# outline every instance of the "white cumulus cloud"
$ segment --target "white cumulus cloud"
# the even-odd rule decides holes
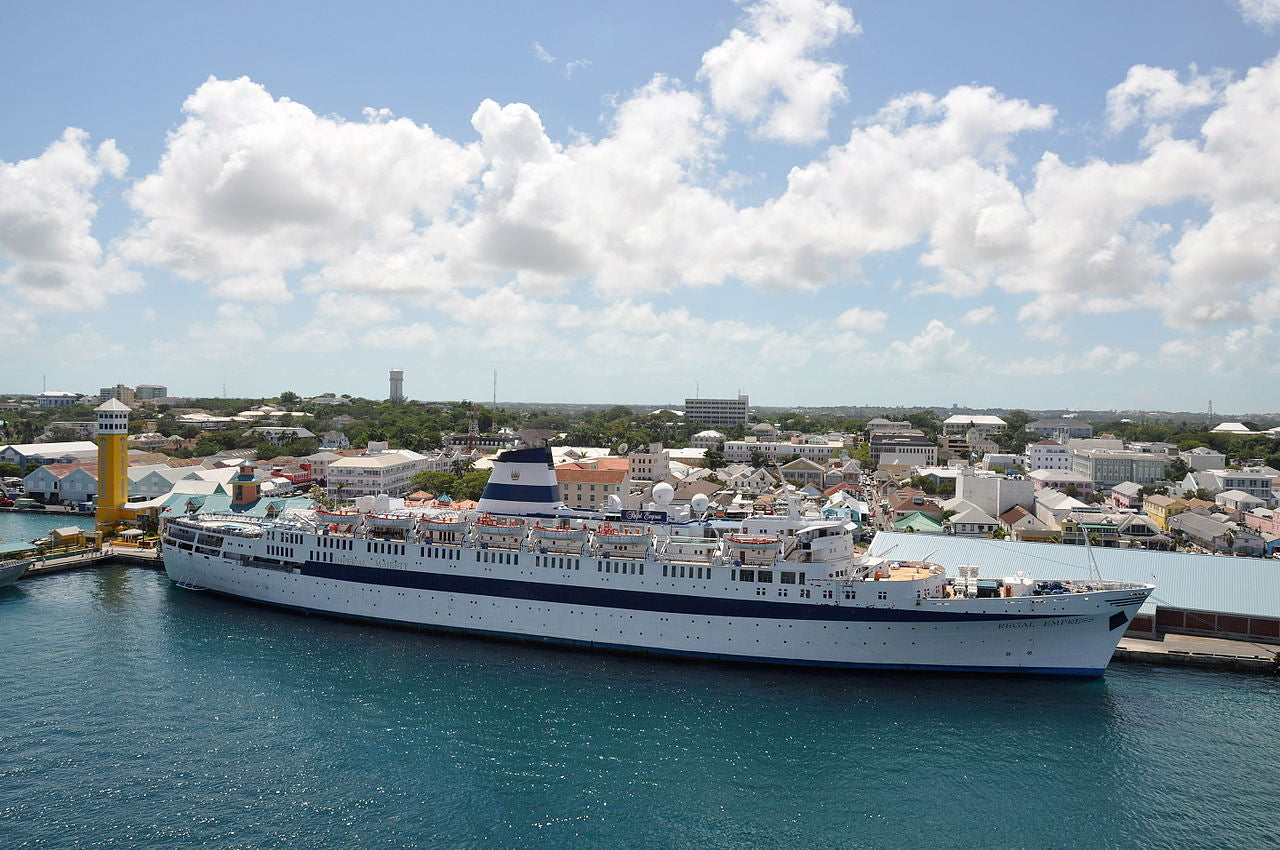
[[[9,163],[0,160],[0,260],[8,260],[8,267],[0,271],[0,285],[9,286],[35,310],[80,310],[100,307],[109,295],[140,288],[142,280],[112,253],[104,251],[92,234],[92,225],[99,209],[92,192],[105,176],[123,178],[129,161],[110,139],[91,149],[88,133],[69,127],[61,137],[35,158]]]
[[[814,60],[813,54],[829,46],[840,36],[860,31],[849,10],[830,0],[762,0],[745,7],[746,23],[704,54],[698,78],[707,80],[714,105],[724,114],[753,124],[760,136],[792,143],[814,142],[824,138],[832,106],[846,97],[842,65]]]
[[[1280,22],[1280,0],[1236,0],[1238,8],[1246,21],[1268,33],[1272,33]]]
[[[885,311],[869,310],[855,307],[845,311],[838,316],[835,323],[838,328],[865,333],[873,333],[883,330],[889,317]]]

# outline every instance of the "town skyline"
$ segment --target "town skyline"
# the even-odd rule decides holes
[[[205,10],[148,6],[12,9],[13,48],[1,56],[10,126],[0,138],[0,278],[17,338],[6,365],[35,388],[89,391],[95,386],[154,379],[196,397],[270,397],[284,389],[385,397],[386,370],[404,367],[408,397],[488,398],[494,369],[505,399],[587,404],[605,396],[730,397],[739,389],[782,406],[816,407],[850,395],[904,407],[957,404],[976,409],[1204,410],[1249,411],[1280,375],[1280,175],[1270,150],[1280,131],[1280,4],[1269,0],[1044,6],[929,4],[914,8],[808,0],[527,9],[484,4],[436,10],[387,1],[359,11],[286,3]],[[167,34],[199,30],[206,38],[182,45]]]

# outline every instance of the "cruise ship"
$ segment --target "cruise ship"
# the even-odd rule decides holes
[[[363,511],[294,511],[263,519],[232,515],[190,515],[167,520],[163,537],[164,564],[170,579],[184,587],[296,610],[405,626],[612,650],[741,662],[824,667],[1098,676],[1103,673],[1128,623],[1155,587],[1128,582],[1036,580],[1023,573],[999,579],[980,578],[978,566],[959,567],[957,578],[933,562],[856,555],[857,524],[804,514],[794,493],[780,512],[733,522],[709,518],[705,496],[689,506],[673,506],[670,485],[657,485],[649,510],[625,511],[615,501],[603,511],[569,510],[560,501],[549,448],[522,448],[501,453],[475,512],[391,510],[387,499]]]

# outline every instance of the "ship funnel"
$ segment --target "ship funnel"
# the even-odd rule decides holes
[[[483,512],[506,514],[547,514],[556,512],[563,508],[550,448],[540,447],[501,452],[494,461],[492,473],[479,501],[478,509]]]

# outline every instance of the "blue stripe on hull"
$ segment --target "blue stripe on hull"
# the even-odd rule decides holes
[[[1104,674],[1106,668],[1015,667],[966,665],[888,664],[790,659],[702,652],[620,644],[452,626],[419,623],[342,613],[255,599],[214,590],[209,590],[217,595],[307,614],[314,614],[337,620],[374,623],[436,633],[473,635],[493,639],[583,648],[627,654],[760,665],[860,670],[949,672],[954,673],[991,673],[1083,677],[1098,677]]]
[[[863,607],[732,599],[643,591],[623,590],[427,572],[373,568],[322,562],[308,561],[302,569],[303,574],[312,577],[363,584],[594,607],[704,616],[755,619],[817,620],[839,622],[1006,622],[1016,620],[1050,620],[1082,614],[1001,614]]]

